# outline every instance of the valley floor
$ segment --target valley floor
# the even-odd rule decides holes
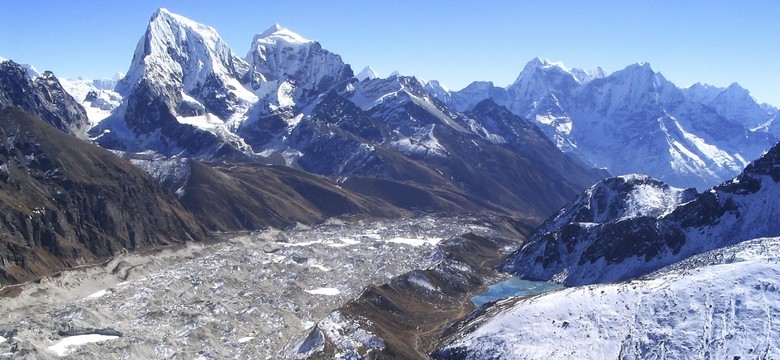
[[[57,355],[86,359],[111,358],[233,358],[274,359],[282,347],[301,338],[332,309],[358,295],[368,284],[379,284],[407,271],[429,267],[434,261],[434,244],[455,235],[470,232],[488,236],[496,233],[476,218],[451,218],[424,217],[404,220],[360,220],[350,221],[330,220],[316,227],[299,226],[283,231],[271,230],[245,235],[229,235],[227,240],[213,245],[192,244],[183,249],[165,251],[152,255],[127,255],[113,260],[105,266],[66,272],[25,286],[17,296],[0,298],[0,356],[21,356],[29,358],[50,358]]]

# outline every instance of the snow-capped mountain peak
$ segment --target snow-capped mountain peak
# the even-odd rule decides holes
[[[33,65],[29,64],[18,64],[24,68],[27,74],[31,79],[35,79],[36,78],[41,74]],[[4,62],[9,60],[1,56],[0,57],[0,63]]]
[[[780,234],[780,226],[776,220],[780,210],[770,199],[776,199],[780,191],[780,143],[761,157],[749,164],[739,176],[700,194],[681,192],[659,182],[637,194],[636,187],[608,186],[613,193],[595,197],[596,186],[567,206],[528,237],[522,248],[510,256],[503,266],[504,270],[533,279],[553,280],[576,285],[624,280],[645,274],[690,256],[750,239]],[[638,209],[636,216],[626,217],[622,211],[593,212],[594,204],[596,209],[601,209],[610,204],[624,205],[615,209]],[[621,183],[613,178],[601,182],[616,184]],[[637,202],[632,199],[643,198],[647,200]],[[629,206],[633,201],[639,206]]]
[[[244,87],[249,66],[244,60],[237,56],[221,38],[215,29],[160,8],[151,17],[145,33],[139,41],[128,73],[117,85],[115,90],[123,100],[120,106],[90,131],[95,140],[103,146],[134,152],[152,150],[167,156],[177,155],[192,156],[205,154],[226,144],[231,144],[224,153],[235,154],[234,150],[246,146],[228,130],[228,124],[244,119],[246,113],[257,100],[256,96]]]
[[[771,106],[764,104],[758,104],[747,89],[735,82],[724,88],[698,83],[694,84],[684,90],[685,96],[690,100],[699,102],[707,106],[714,108],[717,114],[733,122],[739,123],[748,129],[753,131],[760,130],[766,131],[776,110]]]
[[[523,86],[539,76],[544,76],[552,80],[556,77],[571,77],[579,84],[583,84],[595,79],[606,77],[604,70],[599,67],[591,70],[585,70],[577,68],[569,68],[562,62],[549,60],[536,57],[527,63],[515,81],[510,87]]]
[[[370,79],[375,79],[380,77],[378,73],[372,68],[370,66],[366,66],[364,69],[355,76],[359,81],[362,81],[367,79],[372,80]]]
[[[354,77],[351,68],[343,62],[340,56],[326,50],[316,41],[308,40],[294,32],[276,24],[254,38],[246,58],[250,68],[250,86],[257,96],[265,99],[275,107],[287,107],[312,100],[319,94]]]
[[[541,72],[545,72],[554,71],[558,72],[569,73],[569,71],[562,62],[551,62],[547,59],[543,60],[537,56],[526,64],[521,72],[511,86],[517,86],[527,82],[537,74]]]
[[[513,84],[506,88],[516,98],[522,98],[526,100],[510,105],[510,109],[520,114],[524,114],[531,108],[535,108],[535,103],[553,92],[558,93],[567,93],[581,83],[573,75],[561,62],[551,62],[547,60],[542,60],[538,57],[528,62]]]
[[[424,89],[436,98],[445,103],[450,103],[450,97],[451,91],[447,87],[447,86],[443,84],[436,80],[432,80],[430,81],[424,82]]]
[[[253,43],[254,44],[258,42],[265,43],[274,43],[281,41],[291,44],[301,44],[314,42],[311,40],[306,39],[300,35],[278,24],[274,24],[263,32],[254,36]]]
[[[684,89],[686,96],[691,100],[707,104],[710,104],[724,89],[711,85],[697,82]]]
[[[214,28],[200,24],[182,16],[171,13],[166,9],[160,8],[153,14],[145,34],[139,41],[130,69],[125,77],[117,86],[117,91],[124,95],[144,77],[157,86],[163,87],[170,86],[177,87],[176,83],[182,83],[185,91],[192,91],[207,82],[210,75],[214,75],[222,82],[231,82],[230,79],[238,79],[243,77],[247,70],[245,62],[234,54],[227,44],[223,41]],[[237,84],[231,84],[235,88]]]

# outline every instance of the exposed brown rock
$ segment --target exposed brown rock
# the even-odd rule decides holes
[[[70,136],[17,108],[7,107],[0,112],[0,225],[0,284],[17,283],[78,265],[92,263],[126,250],[133,250],[205,239],[207,231],[148,175],[128,162],[103,149]]]

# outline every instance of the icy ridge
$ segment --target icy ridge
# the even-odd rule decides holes
[[[626,280],[643,275],[690,256],[754,238],[780,235],[780,226],[776,220],[780,217],[780,207],[767,199],[780,198],[780,143],[762,157],[751,163],[741,175],[698,195],[692,190],[681,191],[656,181],[652,187],[635,183],[632,188],[625,186],[619,178],[606,180],[589,190],[530,235],[521,249],[512,254],[502,267],[506,271],[531,279],[551,280],[571,285],[577,285]]]

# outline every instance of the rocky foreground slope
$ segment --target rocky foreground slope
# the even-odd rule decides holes
[[[67,268],[94,262],[122,252],[206,239],[207,230],[169,194],[164,192],[150,176],[128,162],[103,149],[66,134],[17,108],[5,107],[0,112],[0,205],[3,217],[0,241],[0,282],[4,285],[27,280]]]

